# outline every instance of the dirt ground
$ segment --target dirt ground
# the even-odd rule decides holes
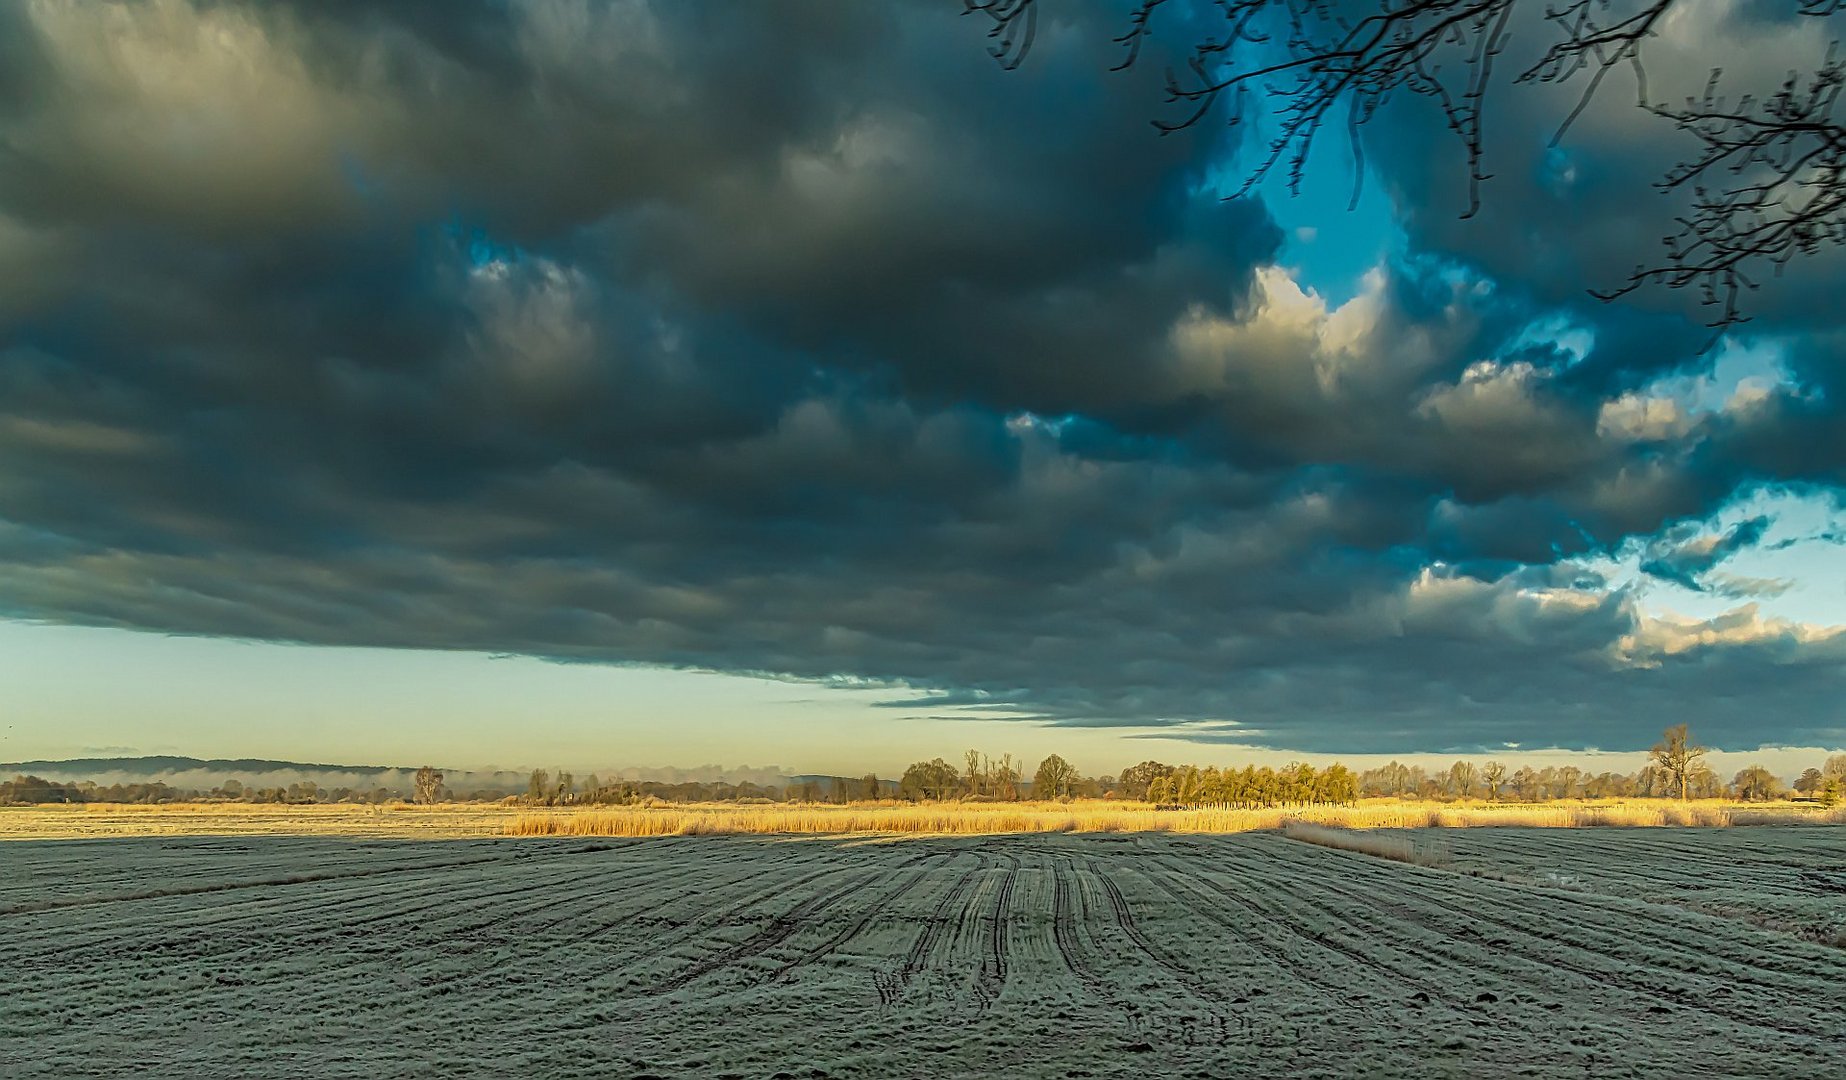
[[[0,848],[0,1061],[7,1076],[585,1076],[788,1077],[1039,1076],[1846,1077],[1846,952],[1761,917],[1796,888],[1801,912],[1845,903],[1846,857],[1838,829],[1800,826],[1741,830],[1466,830],[1448,869],[1409,865],[1261,833],[1229,836],[1099,835],[913,839],[751,838],[405,840],[261,836],[15,841]]]

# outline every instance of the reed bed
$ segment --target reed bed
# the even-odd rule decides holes
[[[408,804],[285,804],[188,802],[147,805],[96,803],[0,807],[0,840],[39,840],[142,836],[222,836],[245,835],[350,836],[416,839],[457,838],[502,835],[518,810],[493,804],[441,804],[427,807]]]
[[[1270,830],[1302,825],[1352,830],[1496,827],[1557,828],[1606,827],[1723,827],[1728,825],[1842,821],[1846,816],[1803,807],[1745,810],[1721,802],[1667,803],[1556,803],[1531,805],[1394,803],[1250,809],[1160,809],[1140,803],[1086,802],[892,804],[886,803],[752,807],[695,806],[558,809],[520,814],[505,827],[508,834],[527,836],[619,836],[813,834],[902,834],[981,835],[1059,832],[1072,833],[1165,832],[1176,833],[1229,833]]]
[[[148,805],[88,804],[0,807],[0,840],[170,835],[301,835],[431,839],[489,836],[652,836],[718,834],[859,834],[974,835],[1047,832],[1106,833],[1148,832],[1225,833],[1280,829],[1289,822],[1352,830],[1458,828],[1505,826],[1536,828],[1768,825],[1788,823],[1846,823],[1846,808],[1829,811],[1814,806],[1642,800],[1532,804],[1442,804],[1368,799],[1355,806],[1163,810],[1135,802],[1096,800],[1071,802],[909,804],[892,801],[844,805],[722,804],[533,808],[491,804],[410,805],[194,803]]]

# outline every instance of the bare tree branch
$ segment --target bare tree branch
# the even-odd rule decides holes
[[[1593,294],[1609,301],[1647,285],[1696,289],[1719,329],[1745,320],[1738,298],[1756,285],[1752,269],[1767,263],[1778,272],[1791,260],[1846,241],[1846,132],[1832,114],[1845,76],[1835,51],[1810,74],[1793,73],[1774,93],[1725,101],[1715,72],[1702,97],[1673,108],[1650,102],[1642,51],[1669,13],[1698,0],[1549,0],[1536,17],[1559,32],[1556,41],[1511,80],[1516,84],[1582,84],[1581,92],[1551,138],[1554,146],[1597,99],[1610,72],[1627,67],[1637,78],[1637,105],[1692,135],[1700,151],[1667,170],[1657,189],[1691,191],[1691,208],[1665,242],[1661,261],[1639,265],[1623,285]],[[1402,90],[1434,101],[1464,150],[1469,192],[1463,218],[1479,212],[1481,185],[1490,178],[1483,148],[1487,103],[1515,11],[1534,10],[1539,0],[1378,0],[1375,12],[1355,18],[1336,0],[1216,0],[1224,16],[1221,32],[1191,40],[1183,71],[1167,71],[1166,95],[1176,114],[1153,122],[1163,134],[1192,127],[1227,100],[1230,123],[1246,123],[1253,91],[1271,100],[1274,131],[1232,197],[1243,197],[1281,168],[1291,193],[1299,194],[1313,143],[1330,116],[1343,115],[1347,136],[1363,172],[1359,130]],[[963,0],[966,11],[991,18],[992,54],[1009,70],[1024,62],[1035,37],[1038,0]],[[1138,62],[1167,0],[1137,0],[1122,36],[1123,68]],[[1786,0],[1802,17],[1827,18],[1846,9],[1846,0]]]
[[[987,35],[995,43],[989,47],[989,53],[1007,70],[1015,70],[1029,54],[1036,34],[1037,16],[1037,0],[964,0],[964,14],[980,13],[992,18],[993,24]]]
[[[1691,210],[1679,220],[1680,230],[1664,239],[1666,258],[1659,264],[1638,266],[1623,286],[1595,294],[1613,300],[1649,283],[1698,290],[1701,305],[1715,309],[1711,326],[1724,327],[1748,320],[1738,305],[1742,293],[1759,287],[1750,267],[1766,264],[1778,275],[1793,257],[1813,255],[1825,247],[1846,243],[1846,127],[1833,114],[1846,80],[1846,66],[1834,48],[1818,71],[1804,77],[1792,72],[1774,93],[1759,100],[1747,94],[1730,103],[1718,91],[1720,73],[1714,71],[1703,95],[1677,107],[1656,106],[1651,109],[1700,140],[1701,153],[1672,167],[1658,186],[1664,190],[1688,187],[1692,192]]]

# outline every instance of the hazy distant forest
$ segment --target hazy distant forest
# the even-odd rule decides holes
[[[1727,782],[1704,763],[1706,748],[1696,745],[1683,725],[1666,731],[1644,767],[1634,773],[1592,772],[1572,765],[1510,768],[1500,761],[1459,761],[1437,770],[1395,762],[1357,773],[1341,764],[1223,767],[1141,762],[1114,775],[1084,776],[1057,753],[1043,759],[1028,779],[1012,754],[994,757],[968,749],[959,767],[941,758],[912,763],[899,778],[795,777],[783,785],[721,782],[604,781],[592,773],[580,780],[566,769],[532,771],[522,792],[499,787],[452,791],[441,771],[427,765],[410,775],[408,787],[323,787],[308,778],[285,786],[259,787],[230,777],[210,789],[181,789],[162,782],[100,784],[90,781],[59,782],[23,774],[0,784],[0,805],[75,803],[153,803],[199,801],[270,803],[500,802],[534,806],[683,804],[704,802],[841,804],[870,801],[992,801],[1106,799],[1145,802],[1158,806],[1243,808],[1349,804],[1368,797],[1442,802],[1476,800],[1526,803],[1578,799],[1675,798],[1759,802],[1790,798],[1833,806],[1846,799],[1846,754],[1836,754],[1788,779],[1758,764],[1741,769]]]

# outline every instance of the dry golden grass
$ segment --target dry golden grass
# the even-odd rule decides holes
[[[805,805],[694,804],[641,807],[571,807],[537,811],[494,804],[287,805],[234,803],[185,803],[154,805],[91,804],[0,808],[0,839],[54,839],[146,835],[297,835],[440,838],[510,835],[649,836],[719,834],[857,834],[976,835],[1047,832],[1140,832],[1225,833],[1279,829],[1289,822],[1345,829],[1463,828],[1467,827],[1706,826],[1846,822],[1846,811],[1784,804],[1750,806],[1714,801],[1682,804],[1655,800],[1529,804],[1452,804],[1367,800],[1356,806],[1261,809],[1158,810],[1145,804],[1101,800],[1076,802]]]
[[[136,836],[189,835],[272,835],[357,836],[411,839],[439,839],[499,835],[518,814],[517,809],[485,804],[445,804],[425,807],[406,804],[362,805],[340,804],[300,805],[229,803],[118,804],[92,803],[0,808],[0,839],[73,839]]]
[[[1801,807],[1744,810],[1718,801],[1681,804],[1652,801],[1518,805],[1483,803],[1451,804],[1369,801],[1356,806],[1255,809],[1160,810],[1144,804],[1098,801],[1067,803],[1058,802],[816,805],[739,808],[717,805],[652,808],[585,808],[521,814],[506,829],[513,835],[635,836],[818,833],[860,833],[974,835],[1049,832],[1134,832],[1227,833],[1279,829],[1290,822],[1347,829],[1459,828],[1471,827],[1719,826],[1787,821],[1842,821],[1846,817]]]

